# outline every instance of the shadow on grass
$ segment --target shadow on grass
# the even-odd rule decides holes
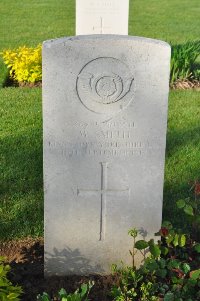
[[[1,194],[6,196],[10,195],[11,196],[17,193],[25,193],[29,191],[37,191],[42,188],[43,184],[42,153],[42,134],[41,129],[35,128],[31,128],[24,131],[17,135],[14,133],[4,137],[1,142],[1,147],[3,155],[2,166],[4,181],[3,186],[1,189]]]
[[[42,160],[42,136],[41,129],[35,128],[30,128],[20,132],[17,128],[17,134],[13,133],[4,137],[1,142],[1,151],[3,155],[1,164],[3,180],[0,199],[1,204],[0,225],[0,240],[4,240],[31,235],[32,236],[43,236],[43,183]]]
[[[195,147],[200,141],[200,126],[196,126],[192,128],[185,130],[177,130],[173,129],[173,131],[168,131],[167,136],[166,159],[167,158],[173,156],[176,152],[180,150],[180,148],[186,146],[191,145],[191,147]]]
[[[8,72],[7,72],[4,77],[4,79],[2,83],[2,86],[3,88],[8,87],[17,87],[18,86],[10,77]]]
[[[200,144],[200,126],[196,126],[191,129],[183,130],[175,130],[168,132],[167,139],[166,160],[171,158],[175,158],[173,162],[174,165],[170,168],[173,174],[169,176],[169,170],[166,171],[166,176],[164,188],[163,219],[172,221],[175,225],[180,227],[184,224],[185,220],[184,216],[176,206],[175,204],[177,200],[182,199],[189,197],[193,198],[195,194],[191,191],[191,187],[195,180],[200,179],[200,169],[199,162],[194,162],[190,156],[194,151]],[[182,173],[184,173],[187,175],[182,178]],[[182,149],[182,155],[178,154]],[[197,155],[196,157],[198,159]]]
[[[24,194],[13,195],[11,199],[6,199],[2,206],[1,204],[0,227],[0,241],[4,241],[19,238],[30,236],[33,237],[39,237],[43,236],[44,211],[43,207],[43,190],[36,192],[35,191]]]

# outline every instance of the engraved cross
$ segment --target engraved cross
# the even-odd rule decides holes
[[[100,34],[103,34],[104,32],[103,33],[104,29],[107,29],[111,27],[105,27],[103,22],[103,18],[101,16],[100,18],[100,26],[95,27],[94,25],[93,27],[93,31],[101,29],[100,30]]]
[[[108,162],[100,162],[101,166],[101,188],[100,190],[96,189],[92,190],[81,189],[77,189],[77,195],[80,196],[87,196],[85,197],[92,196],[100,196],[101,200],[100,220],[100,239],[98,240],[103,241],[105,238],[106,218],[106,209],[107,197],[110,196],[116,196],[116,194],[120,196],[128,196],[129,199],[130,190],[129,188],[125,189],[118,190],[116,189],[108,189],[107,184],[108,177],[107,174]]]

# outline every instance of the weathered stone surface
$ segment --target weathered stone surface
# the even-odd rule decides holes
[[[76,0],[76,35],[97,34],[115,34],[128,35],[128,28],[129,6],[129,0],[125,0],[121,1],[117,0]]]
[[[44,42],[43,48],[43,108],[44,130],[44,173],[45,195],[45,254],[46,274],[72,274],[109,273],[111,264],[122,260],[129,265],[131,262],[129,251],[133,243],[127,233],[130,228],[135,227],[141,230],[141,235],[146,235],[149,239],[160,228],[162,212],[163,181],[166,135],[170,53],[169,45],[161,41],[137,37],[104,35],[94,36],[72,37]]]

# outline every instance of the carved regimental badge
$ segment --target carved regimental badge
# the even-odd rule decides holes
[[[101,57],[103,58],[98,58],[91,61],[84,66],[80,72],[77,78],[77,92],[80,99],[84,106],[91,111],[97,113],[101,114],[112,115],[126,108],[130,103],[133,99],[134,90],[133,83],[134,79],[127,65],[117,59],[110,57]]]

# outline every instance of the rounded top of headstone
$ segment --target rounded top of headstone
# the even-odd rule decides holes
[[[60,38],[49,40],[43,42],[43,47],[50,48],[57,45],[64,43],[64,44],[67,43],[79,41],[102,40],[102,41],[107,40],[119,41],[119,40],[146,43],[161,47],[169,48],[170,51],[171,47],[167,42],[160,40],[143,37],[126,35],[122,35],[104,34],[97,34],[95,35],[83,35],[75,36]]]

